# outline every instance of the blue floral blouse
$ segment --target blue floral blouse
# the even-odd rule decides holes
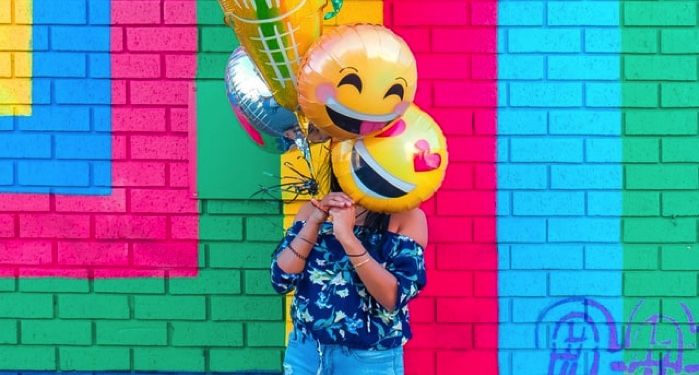
[[[291,309],[292,321],[295,329],[325,344],[337,344],[359,349],[378,350],[390,349],[405,344],[411,336],[407,303],[424,287],[426,280],[423,248],[409,237],[391,232],[374,232],[362,226],[355,226],[354,232],[372,257],[396,277],[398,282],[398,296],[396,308],[390,313],[370,295],[357,274],[340,243],[336,240],[332,231],[332,223],[322,223],[316,244],[310,253],[304,271],[298,274],[285,273],[277,264],[276,259],[301,230],[305,222],[298,221],[289,230],[274,252],[271,267],[271,284],[277,292],[284,294],[296,289]]]

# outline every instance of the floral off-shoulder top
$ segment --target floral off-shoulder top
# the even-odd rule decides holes
[[[332,223],[322,223],[316,244],[310,253],[304,271],[298,274],[285,273],[277,264],[276,257],[295,238],[305,223],[298,220],[289,230],[273,254],[271,268],[271,282],[276,292],[284,294],[296,290],[291,310],[294,328],[324,344],[338,344],[353,348],[372,350],[390,349],[405,344],[411,337],[407,304],[425,285],[426,279],[423,248],[409,237],[391,232],[375,232],[361,226],[355,226],[354,232],[371,256],[395,276],[398,282],[398,297],[394,312],[389,312],[370,295],[354,269],[343,248],[332,233]]]

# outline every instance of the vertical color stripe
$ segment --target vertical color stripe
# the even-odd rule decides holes
[[[30,52],[32,48],[32,0],[4,0],[0,6],[0,116],[26,116],[31,114],[32,94],[32,56]]]
[[[621,166],[620,111],[619,3],[593,1],[561,2],[500,0],[499,5],[499,22],[498,201],[498,238],[500,257],[499,287],[500,307],[499,361],[501,374],[565,373],[576,365],[580,373],[605,373],[620,355],[606,352],[620,336],[612,321],[621,318],[622,253],[620,229],[622,170]],[[598,358],[593,351],[569,352],[570,345],[601,348],[605,355]]]

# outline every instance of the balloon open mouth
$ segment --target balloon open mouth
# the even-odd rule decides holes
[[[371,115],[360,113],[350,109],[338,102],[333,98],[328,98],[325,108],[328,115],[333,123],[342,129],[353,134],[364,135],[369,134],[384,128],[392,121],[396,119],[398,115],[394,113],[383,115]]]
[[[360,140],[355,143],[352,152],[352,176],[355,182],[362,191],[368,195],[377,198],[385,199],[392,198],[399,198],[406,195],[415,189],[415,185],[399,179],[391,174],[383,168],[372,158],[363,142]]]

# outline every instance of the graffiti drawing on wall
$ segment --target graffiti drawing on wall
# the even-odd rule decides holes
[[[536,349],[550,349],[548,368],[548,375],[570,375],[582,373],[592,375],[612,373],[654,375],[699,373],[699,363],[685,363],[685,351],[695,349],[696,336],[698,328],[690,308],[684,302],[679,304],[684,317],[675,317],[662,313],[654,313],[644,317],[639,315],[644,301],[640,300],[631,311],[626,322],[616,322],[609,309],[599,302],[585,297],[572,297],[557,301],[542,311],[537,320],[535,336]],[[616,356],[611,360],[605,361],[603,356],[618,353],[623,350],[622,361]]]

